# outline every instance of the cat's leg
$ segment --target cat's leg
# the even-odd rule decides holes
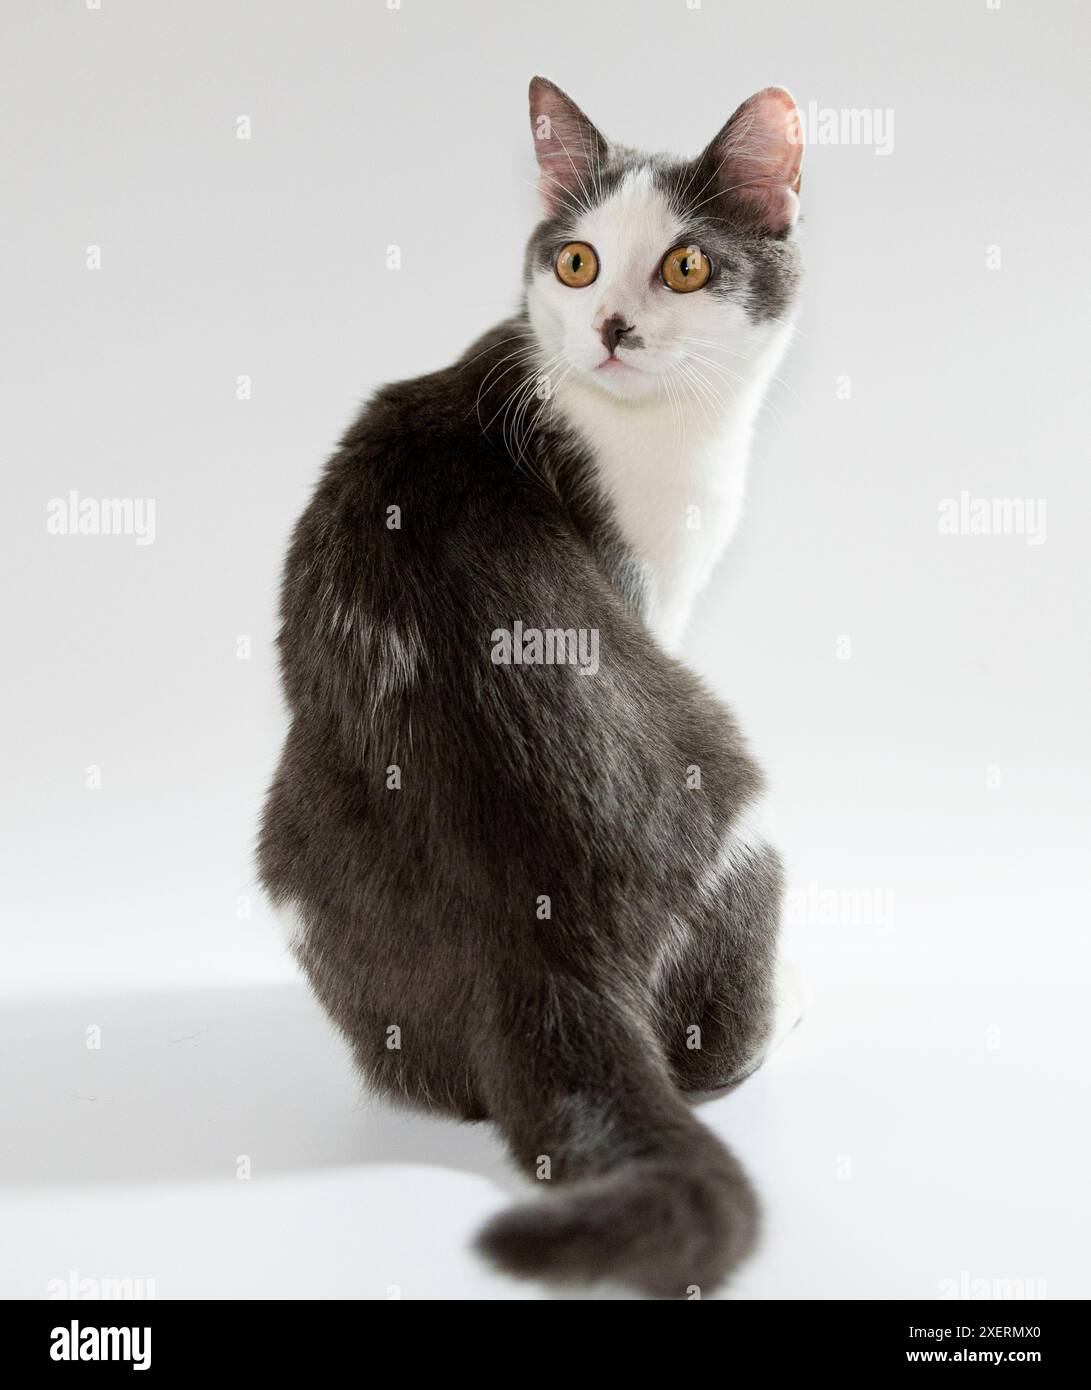
[[[768,846],[751,846],[724,866],[668,931],[656,981],[658,1030],[678,1085],[690,1091],[710,1091],[737,1084],[761,1065],[776,1033],[776,944],[782,886],[780,860]]]
[[[388,961],[388,978],[396,982],[383,1000],[375,984],[379,974],[362,947],[356,968],[338,960],[323,945],[321,926],[308,933],[305,923],[295,937],[295,953],[315,992],[351,1046],[354,1061],[371,1088],[399,1104],[472,1122],[488,1118],[470,1059],[460,1032],[449,1025],[461,1007],[457,999],[444,999],[434,1008],[407,1007],[405,982],[394,975]]]
[[[468,1122],[481,1122],[490,1117],[480,1097],[476,1081],[455,1040],[448,1037],[446,1050],[442,1040],[424,1045],[410,1037],[397,1048],[391,1048],[384,1039],[390,1028],[381,1028],[377,1019],[371,1026],[372,1036],[356,1039],[353,1050],[357,1063],[373,1087],[398,1103],[427,1112],[442,1114]]]

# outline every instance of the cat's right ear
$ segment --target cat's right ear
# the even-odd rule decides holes
[[[540,174],[538,186],[541,203],[547,216],[578,212],[591,203],[591,190],[596,186],[596,169],[606,158],[607,142],[581,110],[562,90],[546,79],[536,76],[531,80],[529,92],[531,127]]]
[[[737,110],[698,161],[703,187],[720,196],[753,221],[765,232],[781,238],[789,232],[798,217],[803,140],[800,114],[792,97],[783,87],[769,87],[752,96]]]

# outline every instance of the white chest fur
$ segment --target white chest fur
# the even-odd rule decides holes
[[[739,266],[714,290],[673,294],[658,273],[667,250],[686,245],[687,222],[648,164],[630,169],[610,195],[592,204],[586,184],[565,212],[572,216],[571,235],[595,256],[598,271],[587,287],[570,287],[547,265],[539,264],[527,283],[527,309],[540,353],[539,371],[553,382],[553,419],[563,418],[592,454],[598,478],[624,540],[644,566],[648,583],[647,623],[669,650],[678,645],[693,603],[734,530],[741,512],[752,429],[766,389],[791,333],[789,325],[777,318],[752,319]],[[598,376],[611,353],[637,376],[625,378]],[[608,343],[606,325],[620,321],[633,337]]]
[[[728,401],[715,402],[701,396],[673,394],[637,401],[616,400],[592,384],[568,379],[558,387],[556,406],[592,454],[601,487],[612,508],[621,536],[645,566],[649,598],[646,617],[649,626],[668,651],[677,648],[694,602],[736,528],[743,507],[748,457],[754,424],[774,361],[769,359]]]

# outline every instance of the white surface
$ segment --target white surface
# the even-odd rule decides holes
[[[3,1011],[2,1295],[44,1298],[53,1279],[153,1279],[156,1297],[365,1297],[505,1299],[550,1294],[491,1273],[467,1247],[484,1218],[524,1191],[490,1129],[408,1115],[360,1098],[343,1051],[300,985],[133,993],[12,1006]],[[726,1293],[736,1297],[939,1297],[946,1279],[1024,1280],[1052,1298],[1087,1296],[1086,1221],[1082,1192],[1086,1130],[1083,983],[1075,958],[1058,974],[1006,952],[982,956],[906,942],[908,922],[891,932],[816,940],[808,965],[814,998],[810,1013],[762,1070],[734,1094],[702,1107],[703,1118],[737,1149],[759,1186],[767,1214],[764,1245]],[[1052,1003],[1049,1021],[1018,1006],[1046,994]],[[102,1028],[100,1051],[85,1047],[89,1025]],[[250,1179],[236,1176],[241,1156],[250,1158]]]
[[[1089,1295],[1087,1155],[1088,473],[1085,457],[1088,187],[1079,163],[1088,15],[1078,3],[810,5],[663,1],[497,5],[405,0],[402,5],[104,1],[102,10],[15,2],[0,11],[5,150],[0,365],[5,501],[0,513],[5,645],[0,988],[0,1277],[4,1293],[43,1297],[51,1278],[155,1278],[158,1295],[279,1295],[526,1296],[467,1253],[471,1232],[516,1189],[491,1134],[362,1105],[341,1048],[297,981],[252,881],[253,826],[283,731],[272,656],[276,576],[286,534],[354,404],[379,381],[440,366],[510,308],[534,205],[525,82],[540,70],[570,90],[609,135],[696,152],[748,93],[780,81],[807,106],[892,108],[894,152],[821,144],[808,150],[802,200],[809,270],[800,329],[758,430],[748,513],[688,636],[686,652],[732,702],[769,772],[793,891],[786,934],[813,996],[808,1017],[759,1075],[703,1112],[745,1159],[767,1206],[766,1241],[734,1285],[735,1296],[938,1296],[948,1279],[1044,1281],[1050,1298]],[[46,534],[46,503],[71,491],[158,500],[156,542]],[[939,535],[938,503],[961,492],[1048,501],[1047,539]],[[253,140],[234,139],[241,113],[253,118]],[[252,376],[253,399],[235,399],[238,375]],[[386,270],[388,245],[402,246],[402,271]],[[102,246],[102,270],[84,269],[90,244]]]

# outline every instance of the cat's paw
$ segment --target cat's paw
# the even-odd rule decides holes
[[[801,970],[792,962],[779,959],[774,979],[773,1020],[768,1034],[755,1054],[739,1067],[738,1071],[723,1084],[723,1089],[733,1088],[757,1072],[782,1045],[801,1023],[809,1006],[809,994]]]
[[[810,996],[802,972],[794,962],[781,959],[777,965],[774,987],[774,1021],[763,1059],[768,1059],[800,1024],[805,1016],[810,1004]]]

